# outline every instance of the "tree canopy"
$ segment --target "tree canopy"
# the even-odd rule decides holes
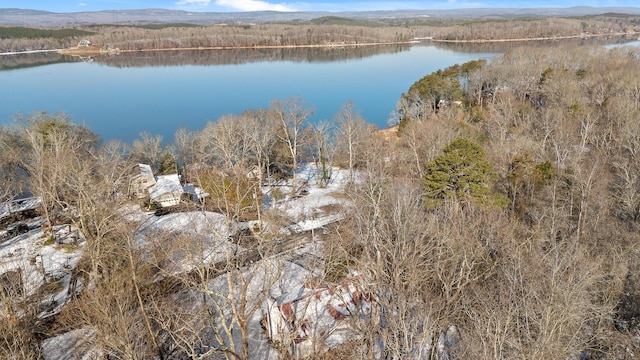
[[[438,70],[425,76],[413,84],[409,89],[409,93],[417,92],[422,100],[429,103],[431,108],[436,112],[440,106],[441,101],[448,102],[462,99],[463,95],[459,79],[460,73],[460,66],[453,66],[443,70]],[[469,66],[465,66],[465,70]]]
[[[442,154],[426,164],[426,174],[423,181],[426,192],[423,199],[427,208],[434,209],[448,201],[459,200],[464,203],[468,202],[481,207],[502,206],[505,202],[505,198],[492,192],[492,188],[498,179],[498,175],[494,171],[492,165],[486,160],[485,152],[481,146],[466,138],[457,138],[445,147]]]

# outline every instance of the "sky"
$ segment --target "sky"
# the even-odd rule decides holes
[[[228,12],[273,10],[277,11],[327,11],[334,12],[345,11],[400,10],[456,9],[465,8],[504,8],[562,7],[579,6],[608,7],[640,7],[638,0],[610,0],[606,1],[596,0],[471,0],[433,0],[419,1],[413,0],[399,1],[377,0],[231,0],[0,0],[0,8],[14,8],[44,10],[55,12],[70,12],[156,8],[193,11]]]

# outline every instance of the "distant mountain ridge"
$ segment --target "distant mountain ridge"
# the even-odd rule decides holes
[[[529,17],[580,16],[610,13],[620,13],[636,15],[640,15],[640,7],[600,7],[578,6],[579,7],[555,8],[490,8],[439,10],[409,10],[346,12],[279,12],[271,11],[249,12],[192,12],[180,10],[156,9],[119,10],[89,12],[81,12],[59,13],[37,10],[10,8],[0,9],[0,25],[9,26],[50,26],[102,24],[161,23],[171,23],[175,22],[199,24],[212,24],[233,22],[238,23],[260,23],[278,21],[305,21],[324,16],[337,16],[358,19],[378,19],[401,18],[433,17],[440,18],[506,18]]]
[[[35,15],[50,14],[54,14],[53,12],[41,10],[22,9],[18,8],[0,8],[0,15],[4,14],[9,15]]]

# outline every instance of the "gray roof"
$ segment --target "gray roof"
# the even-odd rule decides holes
[[[136,165],[138,167],[140,171],[140,175],[153,178],[154,177],[153,172],[150,166],[150,165],[140,163]]]
[[[148,189],[151,199],[155,199],[169,193],[183,193],[184,191],[180,183],[179,176],[178,174],[173,174],[169,175],[162,175],[156,177],[156,184],[152,186]]]

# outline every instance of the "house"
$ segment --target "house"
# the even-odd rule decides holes
[[[184,191],[190,195],[191,196],[191,200],[198,203],[202,203],[207,196],[211,195],[201,188],[198,187],[192,184],[188,184],[183,186]]]
[[[288,295],[283,296],[284,302],[273,299],[267,300],[267,308],[263,321],[268,337],[275,343],[286,347],[294,358],[306,358],[319,354],[348,340],[357,338],[358,334],[354,332],[349,320],[355,318],[368,319],[372,321],[377,321],[373,297],[363,289],[364,276],[359,273],[337,284],[319,287],[307,284],[303,288],[291,293],[296,297],[290,301]]]
[[[173,174],[169,175],[155,176],[155,184],[147,189],[148,190],[151,202],[162,208],[167,207],[174,206],[179,204],[184,190],[180,182],[179,175],[177,174]]]
[[[192,185],[188,185],[182,186],[179,175],[175,174],[154,176],[153,172],[150,166],[146,164],[136,164],[132,169],[132,175],[130,178],[129,192],[130,196],[140,199],[148,198],[150,202],[160,208],[174,206],[179,204],[184,193],[189,193],[194,201],[202,202],[205,197],[210,195],[203,190]]]
[[[149,195],[148,189],[156,184],[156,181],[152,170],[150,166],[146,164],[136,164],[132,169],[132,176],[130,177],[129,194],[139,199],[143,199]]]
[[[83,39],[78,42],[78,47],[87,47],[92,45],[91,41],[89,40]]]

